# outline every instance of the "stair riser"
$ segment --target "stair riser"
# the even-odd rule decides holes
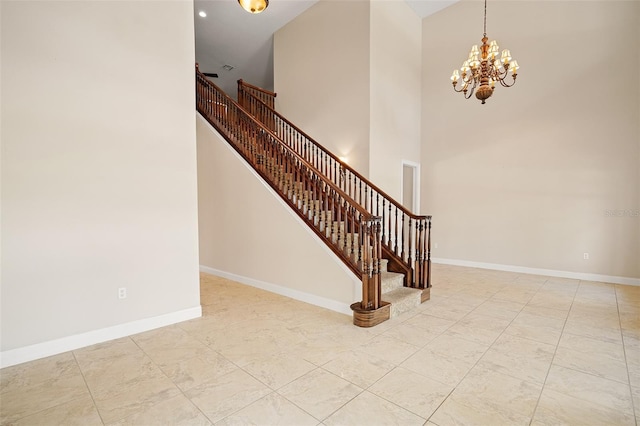
[[[404,275],[402,274],[394,275],[386,278],[384,273],[381,282],[381,290],[383,294],[404,286]]]

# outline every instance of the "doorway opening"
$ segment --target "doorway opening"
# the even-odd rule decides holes
[[[402,195],[401,202],[404,207],[416,215],[419,209],[419,186],[420,164],[404,160],[402,160]]]

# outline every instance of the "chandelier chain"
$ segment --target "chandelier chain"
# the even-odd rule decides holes
[[[486,25],[487,7],[487,0],[485,0],[484,3],[484,36],[485,38],[487,33],[486,29]]]

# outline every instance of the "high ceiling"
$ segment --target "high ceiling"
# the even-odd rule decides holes
[[[268,89],[273,89],[273,33],[317,2],[319,0],[271,0],[267,9],[262,13],[253,15],[243,10],[236,0],[194,0],[196,60],[200,65],[200,71],[217,73],[219,77],[213,81],[231,96],[235,96],[237,80],[241,78],[250,83]],[[405,0],[418,16],[425,17],[454,3],[459,0]],[[199,16],[199,12],[206,12],[206,17]]]

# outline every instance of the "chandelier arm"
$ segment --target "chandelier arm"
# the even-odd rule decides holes
[[[516,79],[514,76],[513,79],[511,83],[509,85],[508,83],[504,81],[504,79],[499,80],[501,85],[504,87],[510,87],[514,85],[516,81]]]
[[[465,99],[468,99],[473,95],[475,88],[474,86],[469,92],[468,96],[466,93],[464,95]]]
[[[460,88],[461,89],[457,89],[457,83],[454,83],[453,85],[454,91],[459,93],[464,91],[465,89],[463,84]]]
[[[508,70],[506,69],[502,70],[504,71],[499,71],[501,70],[497,68],[493,68],[496,70],[496,75],[497,79],[501,80],[505,78],[508,74]]]
[[[473,78],[473,85],[472,85],[470,90],[467,89],[469,93],[467,95],[467,91],[464,91],[464,95],[465,99],[469,99],[473,94],[474,93],[477,86],[477,81],[479,81],[475,78]]]

